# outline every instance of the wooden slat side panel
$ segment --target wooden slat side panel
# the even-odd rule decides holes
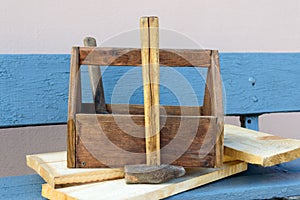
[[[142,66],[141,57],[141,50],[132,48],[117,48],[99,47],[95,48],[89,47],[80,47],[80,64],[85,65],[115,66]],[[185,49],[160,49],[160,56],[159,54],[160,65],[164,66],[185,67],[209,67],[211,63],[210,58],[211,50]]]
[[[168,106],[160,105],[160,113],[163,115],[174,115],[193,116],[201,116],[202,108],[201,106]],[[144,115],[144,107],[143,105],[133,104],[106,104],[106,108],[109,113],[122,114],[127,114]],[[82,113],[87,114],[95,114],[95,107],[93,103],[83,103],[82,106]]]
[[[218,51],[212,51],[211,62],[211,67],[208,69],[206,83],[204,100],[203,101],[203,115],[213,116],[217,116],[218,129],[217,130],[215,134],[216,134],[216,150],[217,158],[216,167],[218,167],[222,166],[223,160],[223,155],[224,133],[224,115],[222,97],[222,83],[220,75],[220,69],[219,56]]]
[[[127,164],[141,164],[146,162],[144,132],[144,116],[140,115],[136,115],[132,116],[128,115],[99,115],[77,114],[76,121],[76,125],[79,139],[76,145],[77,152],[76,159],[77,167],[116,167],[123,166]],[[215,146],[216,117],[209,117],[161,116],[161,147],[162,163],[171,163],[189,167],[214,167],[216,158],[215,155]]]
[[[76,130],[75,123],[75,114],[81,111],[82,96],[81,95],[81,80],[79,64],[79,49],[78,47],[74,47],[73,46],[71,55],[70,72],[69,92],[68,107],[68,111],[67,132],[67,147],[68,151],[67,156],[67,163],[68,167],[76,167],[75,160],[75,156],[76,152],[75,145],[76,141],[75,134]]]

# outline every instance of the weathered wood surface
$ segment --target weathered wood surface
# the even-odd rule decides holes
[[[159,112],[163,115],[173,115],[192,116],[199,116],[203,115],[201,106],[172,106],[160,105],[160,110]],[[144,105],[130,104],[106,104],[106,109],[109,113],[118,114],[129,114],[144,115]],[[82,106],[82,110],[81,112],[85,114],[95,114],[95,108],[93,103],[83,103]]]
[[[157,165],[153,165],[142,164],[138,165],[126,165],[124,168],[125,176],[125,180],[126,184],[161,184],[166,182],[171,179],[178,178],[185,175],[185,171],[184,167],[180,166],[170,165],[165,164]]]
[[[224,128],[224,112],[223,108],[222,89],[222,83],[220,75],[220,71],[219,56],[218,51],[213,50],[211,57],[211,67],[208,69],[206,81],[205,93],[203,101],[203,115],[209,116],[213,116],[217,117],[217,127],[215,132],[217,139],[215,146],[216,156],[216,166],[218,167],[222,166],[223,160]]]
[[[80,63],[84,65],[89,65],[91,64],[105,66],[142,66],[141,53],[141,49],[127,48],[114,48],[102,47],[94,48],[80,47]],[[160,63],[163,66],[186,67],[210,67],[210,58],[211,50],[185,49],[161,49],[159,57]]]
[[[123,168],[113,168],[91,169],[73,169],[67,168],[67,152],[52,152],[54,153],[49,153],[30,155],[26,156],[27,166],[31,168],[37,172],[51,187],[56,188],[64,187],[72,185],[87,183],[96,181],[98,182],[108,180],[116,179],[124,177],[124,172]]]
[[[224,154],[234,159],[245,161],[245,162],[265,166],[271,166],[296,159],[300,157],[300,140],[292,139],[288,139],[261,132],[251,130],[227,124],[225,126],[225,147]]]
[[[28,124],[67,123],[67,109],[69,77],[70,55],[59,55],[55,54],[49,55],[38,54],[8,55],[2,54],[0,57],[0,97],[1,101],[0,108],[0,126],[12,126]],[[300,71],[300,53],[220,53],[220,60],[222,79],[224,86],[224,105],[226,115],[235,115],[260,113],[300,111],[300,91],[298,82]],[[128,104],[127,95],[129,91],[125,88],[142,83],[142,78],[134,75],[136,73],[140,75],[141,72],[133,71],[131,67],[116,68],[110,67],[114,69],[106,68],[102,68],[106,102]],[[184,101],[182,105],[189,105],[193,106],[202,104],[204,83],[198,73],[192,68],[175,68],[181,75],[189,81],[196,94],[198,101],[191,99]],[[166,105],[179,105],[178,100],[168,89],[161,87],[161,104]],[[87,69],[82,74],[84,85],[89,87],[84,87],[83,102],[93,102],[90,89]],[[112,96],[113,90],[119,79],[126,74],[136,77],[130,81],[118,86],[120,93],[116,93]],[[142,90],[137,90],[130,99],[130,104],[143,104]],[[161,70],[161,81],[169,77],[169,71]],[[192,94],[187,90],[182,90],[176,96],[188,96]],[[174,86],[179,84],[175,81],[167,80]]]
[[[140,115],[96,114],[77,114],[76,119],[77,135],[78,139],[76,145],[76,167],[90,167],[123,166],[129,164],[142,164],[146,163],[145,147],[144,116]],[[161,130],[161,163],[166,164],[171,164],[189,167],[214,167],[216,158],[213,146],[216,142],[216,117],[198,116],[161,116],[160,120],[162,129]]]
[[[76,131],[75,123],[76,117],[76,113],[80,112],[81,108],[82,99],[81,88],[81,74],[79,60],[79,49],[78,47],[74,47],[73,46],[71,55],[70,72],[69,93],[68,106],[68,110],[67,131],[67,151],[68,153],[67,158],[68,156],[67,163],[68,167],[75,167],[75,156],[76,148],[75,150],[76,138],[75,139]]]
[[[161,165],[160,150],[160,108],[159,91],[160,77],[159,54],[158,17],[142,17],[140,20],[140,29],[141,47],[142,69],[143,84],[144,98],[144,109],[145,137],[146,157],[146,161],[147,165]]]
[[[101,183],[88,184],[58,189],[53,189],[49,184],[44,184],[42,188],[42,195],[47,198],[60,200],[71,199],[82,199],[80,200],[89,199],[159,199],[164,198],[207,184],[241,172],[247,170],[247,163],[236,161],[234,162],[226,163],[223,167],[218,169],[206,168],[195,168],[187,169],[186,175],[180,178],[174,179],[164,184],[152,185],[147,184],[129,185],[126,184],[124,179],[101,182]]]
[[[88,69],[91,87],[94,105],[96,113],[104,113],[106,112],[106,108],[104,92],[102,78],[100,67],[101,66],[88,66]],[[87,46],[91,47],[95,47],[97,46],[96,39],[91,37],[87,37],[85,38],[84,39],[84,45]]]

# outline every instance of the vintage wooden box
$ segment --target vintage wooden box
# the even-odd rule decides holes
[[[127,164],[139,164],[146,163],[146,157],[145,150],[143,105],[114,105],[106,104],[107,114],[96,114],[94,104],[90,103],[82,103],[80,69],[81,65],[110,66],[141,66],[141,49],[121,48],[79,47],[73,47],[71,57],[68,111],[68,141],[67,162],[69,168],[121,167]],[[222,165],[223,149],[223,120],[222,89],[220,75],[219,56],[218,51],[214,50],[174,49],[159,49],[159,58],[161,67],[203,67],[208,68],[204,95],[203,106],[196,107],[182,106],[161,106],[165,111],[166,115],[161,115],[161,163],[171,164],[187,167],[219,167]]]

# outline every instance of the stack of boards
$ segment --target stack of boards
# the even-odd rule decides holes
[[[225,125],[224,130],[225,135],[224,164],[222,168],[191,168],[186,169],[186,175],[180,178],[171,180],[169,182],[161,184],[135,184],[129,185],[125,183],[123,168],[73,169],[67,168],[67,157],[66,152],[61,152],[31,155],[27,155],[27,165],[36,171],[47,183],[42,186],[42,196],[49,199],[65,200],[66,199],[133,199],[161,199],[207,184],[247,170],[247,163],[256,164],[266,167],[293,160],[300,157],[300,140],[288,139],[231,125]]]

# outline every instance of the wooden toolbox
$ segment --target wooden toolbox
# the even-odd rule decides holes
[[[145,150],[143,105],[105,105],[107,113],[103,114],[97,112],[97,107],[93,104],[82,103],[80,72],[81,65],[106,66],[141,66],[141,49],[119,48],[73,47],[71,57],[70,84],[68,108],[68,167],[73,168],[120,167],[129,164],[138,164],[145,163]],[[223,118],[222,95],[220,76],[219,56],[218,51],[213,50],[175,49],[159,49],[159,58],[161,67],[203,67],[208,68],[203,106],[196,107],[180,106],[161,106],[165,111],[167,115],[161,115],[161,133],[161,157],[162,163],[174,164],[186,167],[219,167],[222,165],[223,147]]]

